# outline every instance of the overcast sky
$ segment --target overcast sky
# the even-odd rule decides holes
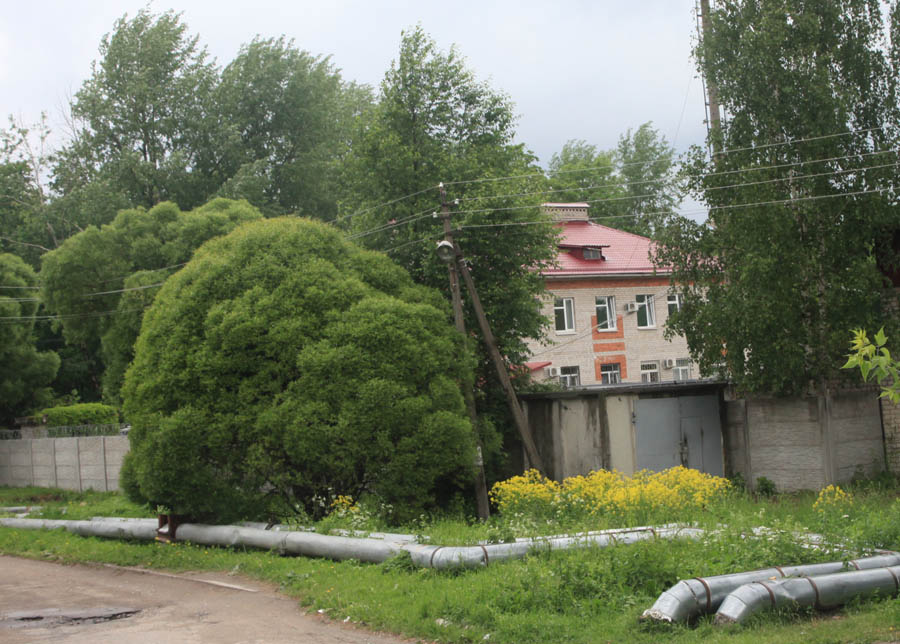
[[[510,95],[519,114],[518,137],[546,164],[568,139],[583,139],[605,150],[614,147],[622,133],[649,120],[680,151],[705,139],[703,91],[689,52],[697,36],[693,0],[497,0],[447,2],[386,0],[263,0],[235,3],[224,0],[157,0],[148,5],[157,13],[171,8],[183,13],[183,20],[222,67],[234,57],[240,46],[258,35],[265,37],[285,35],[310,53],[328,55],[346,78],[377,86],[398,50],[401,31],[420,22],[443,50],[455,43],[478,77]],[[12,114],[30,122],[46,109],[55,130],[61,131],[61,108],[88,76],[102,36],[112,30],[115,20],[127,12],[131,15],[148,3],[135,0],[39,0],[10,3],[0,19],[0,115]]]

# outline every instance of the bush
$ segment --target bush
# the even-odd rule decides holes
[[[173,513],[220,521],[261,514],[282,515],[297,511],[320,517],[338,495],[375,494],[398,520],[414,516],[434,503],[436,488],[468,481],[474,456],[473,437],[458,382],[472,382],[472,360],[461,360],[461,338],[449,322],[445,301],[436,291],[415,286],[408,274],[383,255],[359,249],[330,226],[296,217],[252,222],[202,246],[189,264],[166,282],[145,318],[123,392],[132,448],[125,462],[124,478],[133,499],[169,506]]]
[[[118,411],[113,407],[100,403],[81,403],[73,405],[53,407],[44,409],[38,413],[38,417],[45,418],[47,427],[62,426],[91,425],[113,424],[119,422]]]

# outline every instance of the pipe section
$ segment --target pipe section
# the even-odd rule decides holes
[[[239,546],[273,550],[279,553],[336,559],[355,559],[371,563],[380,563],[403,551],[409,552],[414,564],[422,567],[439,569],[480,567],[493,562],[522,557],[535,550],[609,546],[616,544],[628,544],[656,538],[701,538],[703,530],[672,525],[600,531],[581,535],[548,537],[517,541],[513,543],[455,547],[424,545],[384,539],[343,537],[306,532],[270,530],[241,526],[215,526],[185,523],[177,527],[177,539],[202,544],[234,547]],[[24,519],[0,519],[0,525],[22,529],[64,528],[78,535],[152,540],[156,538],[157,521],[152,519],[97,518],[91,521]],[[403,537],[408,535],[385,535],[383,537]]]
[[[900,553],[891,553],[857,559],[846,562],[842,561],[794,566],[778,566],[752,571],[682,580],[661,594],[652,607],[642,614],[642,618],[668,622],[684,621],[705,613],[709,613],[718,609],[728,595],[742,586],[753,583],[799,576],[814,576],[845,571],[849,567],[861,570],[884,568],[890,566],[900,565]]]
[[[582,547],[605,547],[617,544],[628,544],[656,538],[700,538],[703,534],[702,530],[694,528],[681,528],[669,526],[657,529],[651,527],[632,529],[617,529],[582,535],[540,538],[510,543],[455,547],[408,544],[404,549],[410,553],[413,563],[420,567],[441,569],[452,568],[476,568],[494,562],[523,557],[532,551],[575,548]]]
[[[721,625],[740,623],[752,615],[768,608],[805,606],[820,609],[829,609],[842,605],[853,598],[874,596],[893,596],[900,592],[900,565],[882,568],[787,579],[772,582],[758,581],[741,586],[726,597],[716,614],[715,623]]]

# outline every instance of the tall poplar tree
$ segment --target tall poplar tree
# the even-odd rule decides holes
[[[657,263],[673,266],[673,283],[686,294],[682,311],[670,318],[669,332],[685,334],[694,358],[704,373],[723,371],[741,390],[785,394],[822,390],[844,362],[849,328],[879,326],[885,291],[877,258],[893,253],[886,243],[900,218],[894,187],[897,181],[897,70],[889,58],[885,25],[878,0],[842,0],[831,2],[723,0],[711,14],[711,28],[695,52],[700,70],[717,88],[727,118],[720,132],[709,133],[714,155],[694,149],[689,171],[691,189],[709,206],[709,220],[702,225],[673,216],[661,234]]]

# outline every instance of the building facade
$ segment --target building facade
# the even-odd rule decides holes
[[[530,345],[531,359],[527,364],[537,382],[557,380],[566,387],[627,383],[684,382],[699,379],[696,367],[691,361],[685,339],[679,336],[668,340],[664,337],[664,325],[669,314],[681,307],[681,295],[671,289],[667,273],[654,268],[650,259],[652,243],[648,238],[589,222],[587,203],[549,203],[542,206],[557,219],[562,230],[556,267],[544,272],[549,295],[542,301],[542,312],[552,320],[544,345],[534,340]]]

